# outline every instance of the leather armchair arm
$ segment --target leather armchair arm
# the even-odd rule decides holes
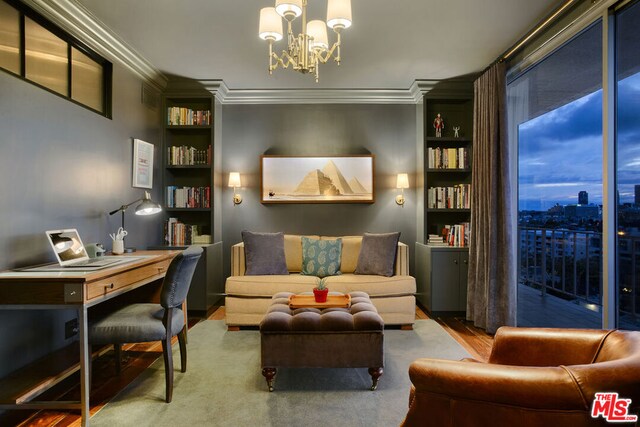
[[[562,367],[521,367],[432,359],[418,359],[412,363],[409,369],[409,376],[415,388],[416,396],[422,393],[433,393],[447,396],[453,399],[480,401],[531,408],[569,410],[584,410],[588,406],[570,374]]]
[[[497,364],[528,366],[550,366],[588,364],[593,362],[596,355],[604,340],[610,331],[579,329],[537,328],[524,328],[502,327],[496,332],[490,357],[488,363]]]

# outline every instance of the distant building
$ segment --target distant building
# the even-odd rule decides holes
[[[640,206],[640,185],[635,185],[635,204],[636,206]]]
[[[597,218],[600,216],[599,207],[596,205],[565,205],[564,208],[564,214],[565,218]]]
[[[578,204],[581,205],[588,205],[588,192],[586,191],[580,191],[578,194]],[[637,196],[638,191],[636,188],[636,198]]]

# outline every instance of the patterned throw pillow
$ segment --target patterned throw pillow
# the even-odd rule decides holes
[[[303,258],[301,275],[312,275],[322,278],[328,276],[337,275],[341,274],[340,269],[342,240],[339,238],[335,240],[321,240],[302,237],[302,254]]]

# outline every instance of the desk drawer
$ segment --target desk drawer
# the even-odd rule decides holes
[[[87,285],[87,302],[95,298],[104,296],[128,286],[152,277],[166,273],[171,260],[166,260],[146,266],[126,271]]]

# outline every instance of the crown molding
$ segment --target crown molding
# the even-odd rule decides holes
[[[437,81],[427,80],[416,80],[409,89],[278,89],[229,89],[222,80],[199,80],[200,85],[213,94],[220,103],[225,104],[414,104],[421,103],[424,94],[434,87]]]
[[[156,88],[162,90],[166,87],[168,78],[163,74],[81,4],[74,0],[23,0],[23,2],[72,35],[100,54],[115,62],[119,63]]]

